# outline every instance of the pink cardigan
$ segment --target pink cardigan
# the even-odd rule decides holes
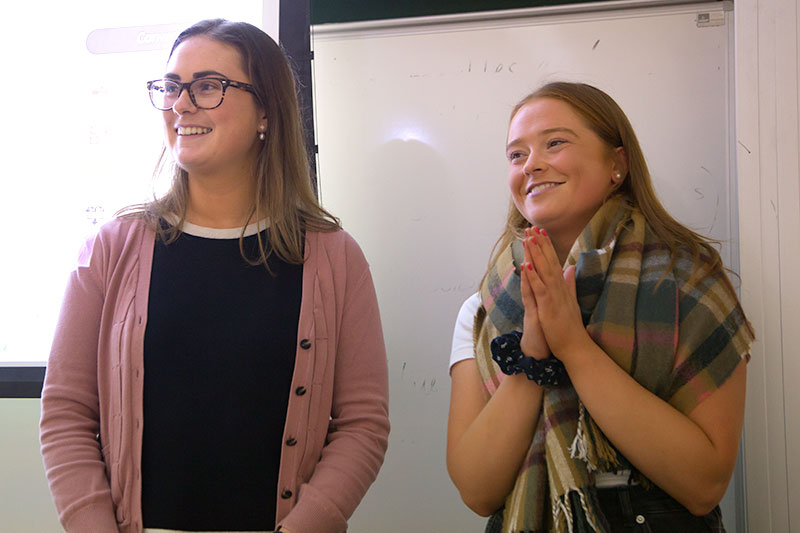
[[[45,469],[62,525],[69,532],[141,532],[141,470],[143,394],[143,346],[155,234],[139,220],[129,218],[110,221],[81,252],[79,264],[70,277],[54,339],[42,392],[41,447]],[[276,520],[293,533],[337,533],[347,530],[347,521],[377,475],[384,458],[389,433],[387,364],[378,306],[368,264],[354,239],[344,231],[329,233],[307,232],[296,360],[287,413],[279,477]]]

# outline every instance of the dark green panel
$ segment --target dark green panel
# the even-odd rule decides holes
[[[572,4],[594,3],[601,0],[459,0],[406,0],[401,2],[393,1],[359,0],[311,0],[311,23],[316,24],[373,20],[472,12]]]

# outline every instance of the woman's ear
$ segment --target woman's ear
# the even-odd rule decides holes
[[[628,164],[627,155],[624,147],[620,146],[614,149],[612,155],[613,162],[612,169],[612,181],[615,186],[619,186],[628,174]]]

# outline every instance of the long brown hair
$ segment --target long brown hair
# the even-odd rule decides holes
[[[706,256],[703,274],[709,275],[722,271],[722,263],[719,253],[713,245],[718,243],[687,228],[674,219],[666,210],[656,196],[648,167],[636,135],[626,115],[614,100],[602,90],[587,84],[568,82],[553,82],[545,85],[523,98],[514,108],[510,117],[510,122],[522,107],[534,100],[545,98],[559,100],[566,103],[583,119],[585,124],[603,141],[610,150],[620,147],[624,149],[628,164],[628,172],[612,193],[623,195],[640,210],[655,233],[669,248],[672,253],[672,261],[668,269],[673,268],[678,248],[685,247],[690,251],[697,267],[702,256]],[[511,201],[503,233],[495,245],[489,267],[493,266],[501,252],[516,239],[521,237],[530,224]]]
[[[220,19],[211,19],[196,23],[179,34],[172,47],[169,58],[181,43],[194,36],[202,35],[233,47],[239,52],[244,72],[248,75],[256,97],[269,121],[265,139],[257,157],[254,173],[256,192],[250,216],[268,216],[267,243],[258,235],[260,257],[253,259],[245,255],[240,237],[240,249],[245,259],[254,264],[262,263],[269,269],[267,261],[271,253],[288,263],[299,264],[303,262],[303,231],[307,229],[326,232],[341,229],[339,220],[320,206],[313,188],[308,157],[304,142],[294,74],[282,49],[264,32],[251,24]],[[173,242],[180,234],[180,229],[185,218],[188,193],[188,174],[173,161],[164,146],[157,165],[156,175],[165,174],[171,176],[171,186],[163,196],[147,203],[127,207],[119,213],[123,215],[143,217],[166,243]],[[179,218],[178,223],[164,228],[160,221],[171,216]]]

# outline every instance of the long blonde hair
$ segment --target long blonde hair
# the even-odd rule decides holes
[[[707,276],[722,271],[722,263],[719,253],[713,245],[718,243],[687,228],[674,219],[666,210],[656,196],[648,167],[636,135],[626,115],[614,100],[602,90],[587,84],[568,82],[553,82],[545,85],[523,98],[514,108],[510,117],[510,122],[522,107],[534,100],[545,98],[559,100],[566,103],[583,119],[585,123],[606,145],[611,150],[620,147],[624,149],[628,164],[628,172],[612,193],[624,195],[640,210],[655,233],[669,248],[672,254],[672,261],[668,269],[673,267],[679,247],[685,247],[691,252],[696,266],[704,259],[703,275]],[[504,230],[494,247],[489,265],[490,270],[502,251],[516,239],[521,237],[530,224],[511,201]]]
[[[267,244],[258,233],[259,257],[254,259],[245,254],[240,237],[240,247],[243,257],[253,264],[263,264],[269,269],[267,261],[272,254],[289,263],[298,264],[303,263],[303,233],[305,229],[327,232],[342,229],[339,220],[320,206],[314,190],[301,122],[294,74],[282,49],[264,32],[251,24],[220,19],[212,19],[199,22],[184,30],[176,39],[170,52],[170,57],[180,44],[191,37],[202,35],[234,47],[240,54],[242,66],[255,90],[255,95],[269,121],[266,137],[258,154],[255,167],[256,194],[250,216],[268,216]],[[165,243],[173,242],[180,234],[180,229],[185,218],[188,194],[188,173],[173,162],[164,147],[155,170],[157,175],[165,174],[171,176],[171,186],[164,195],[147,203],[130,206],[118,213],[123,216],[137,216],[145,219]],[[165,228],[160,221],[171,216],[179,217],[178,223]]]

